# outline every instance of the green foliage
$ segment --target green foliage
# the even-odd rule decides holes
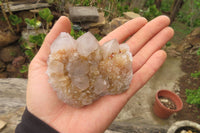
[[[171,46],[171,42],[167,42],[166,44],[166,48],[167,47]]]
[[[25,55],[29,58],[30,61],[34,58],[35,54],[33,50],[34,49],[29,49],[24,51]]]
[[[22,68],[20,69],[20,73],[24,73],[28,72],[28,69],[29,65],[22,65]]]
[[[138,13],[140,12],[140,9],[135,7],[133,8],[133,12]]]
[[[90,0],[84,0],[82,5],[85,6],[90,6]]]
[[[200,9],[200,1],[198,0],[194,0],[195,6],[196,8]]]
[[[200,56],[200,47],[197,51],[197,55]]]
[[[193,73],[191,73],[191,77],[195,78],[199,78],[200,76],[200,71]]]
[[[9,19],[12,25],[17,25],[21,23],[22,21],[22,19],[16,15],[11,15],[10,14]]]
[[[95,36],[98,41],[100,41],[102,38],[103,37],[98,34],[93,35]]]
[[[35,29],[40,27],[41,26],[41,22],[35,18],[29,19],[30,18],[25,18],[25,23],[29,26]]]
[[[36,44],[37,46],[41,46],[43,42],[46,35],[47,34],[40,34],[36,35],[30,35],[29,38],[29,42]]]
[[[33,48],[29,46],[28,43],[24,42],[26,43],[24,43],[21,45],[23,49],[28,49],[29,50]]]
[[[39,34],[35,35],[30,35],[29,38],[29,42],[26,42],[21,45],[22,49],[27,57],[29,57],[27,58],[31,61],[34,57],[37,52],[38,46],[39,48],[42,44],[46,35],[47,34]],[[33,43],[35,45],[30,45],[29,43]]]
[[[45,8],[39,11],[39,16],[43,19],[48,23],[50,23],[53,19],[54,17],[51,13],[50,9],[49,8]]]
[[[174,0],[162,0],[160,10],[163,12],[170,12],[171,8],[172,5]]]
[[[76,39],[85,33],[85,32],[81,30],[77,31],[75,31],[72,27],[70,34],[74,39]]]
[[[186,89],[186,94],[187,98],[186,102],[190,104],[193,104],[198,105],[196,106],[200,108],[200,86],[198,89],[194,90]]]
[[[147,7],[151,6],[155,4],[155,0],[147,0],[145,4],[146,8]]]
[[[160,15],[161,15],[161,13],[156,7],[156,5],[154,5],[150,6],[145,12],[144,10],[143,16],[149,20],[151,20],[156,17]]]

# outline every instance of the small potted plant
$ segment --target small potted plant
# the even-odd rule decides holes
[[[160,90],[156,93],[154,105],[153,108],[153,110],[155,114],[156,115],[161,118],[163,119],[167,119],[170,115],[181,110],[183,106],[183,105],[182,101],[178,95],[168,90]]]

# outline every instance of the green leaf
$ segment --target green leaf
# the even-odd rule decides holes
[[[37,24],[37,22],[36,18],[31,19],[27,18],[25,18],[25,23],[30,26],[35,28]]]
[[[31,50],[25,50],[25,56],[26,54],[31,61],[33,59],[35,55],[33,51]]]
[[[200,53],[200,47],[197,51],[197,54],[199,57]]]
[[[49,15],[47,18],[47,20],[46,20],[48,23],[52,21],[54,17],[53,15]]]
[[[22,44],[22,46],[23,48],[31,50],[32,48],[28,45],[29,44],[25,42],[25,43]]]
[[[29,41],[32,43],[34,43],[38,45],[39,46],[41,46],[43,42],[46,35],[47,34],[40,34],[36,35],[30,35],[29,37]]]
[[[16,15],[10,15],[9,17],[9,21],[10,20],[12,25],[16,25],[21,23],[22,21],[23,20]]]
[[[29,64],[28,66],[26,65],[22,65],[22,68],[20,69],[20,73],[24,73],[28,72],[28,70]]]
[[[39,11],[39,16],[43,19],[47,21],[49,16],[51,15],[51,12],[49,8],[45,8]]]

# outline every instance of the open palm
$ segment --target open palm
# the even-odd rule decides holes
[[[39,51],[31,63],[29,69],[27,92],[27,107],[30,112],[43,121],[60,132],[65,133],[97,133],[105,131],[115,118],[123,107],[134,94],[148,81],[159,68],[163,63],[166,57],[166,53],[164,51],[160,50],[173,35],[173,31],[169,26],[169,19],[165,16],[160,16],[151,21],[147,23],[146,19],[141,17],[134,19],[129,21],[112,32],[102,39],[99,43],[102,44],[109,40],[116,38],[120,44],[126,40],[126,43],[130,46],[130,50],[133,56],[133,69],[134,75],[129,89],[125,92],[119,95],[105,96],[101,98],[92,104],[81,108],[74,108],[66,104],[59,100],[55,92],[52,88],[48,82],[48,77],[46,73],[47,67],[47,60],[50,53],[50,46],[54,40],[59,34],[61,32],[70,32],[70,21],[65,17],[61,17],[56,23],[48,35],[47,35],[43,44]]]

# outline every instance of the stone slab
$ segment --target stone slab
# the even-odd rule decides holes
[[[87,7],[82,6],[78,7],[70,7],[69,10],[69,16],[71,21],[74,22],[98,22],[99,15],[96,7]]]
[[[18,3],[12,2],[10,5],[9,3],[10,9],[12,12],[16,11],[31,10],[31,9],[44,8],[49,7],[49,4],[47,3],[38,3],[34,4],[30,3]],[[5,2],[4,4],[3,2],[6,12],[8,12],[8,10]]]
[[[7,79],[0,79],[0,120],[7,122],[7,126],[6,127],[2,129],[1,133],[13,133],[15,129],[17,124],[21,121],[21,117],[25,108],[26,104],[26,91],[27,79],[19,79],[13,78],[9,78]]]
[[[0,120],[0,131],[5,127],[7,123],[4,121]]]
[[[131,19],[135,19],[133,18],[142,17],[138,14],[133,12],[125,12],[122,14],[126,17],[124,18]]]

